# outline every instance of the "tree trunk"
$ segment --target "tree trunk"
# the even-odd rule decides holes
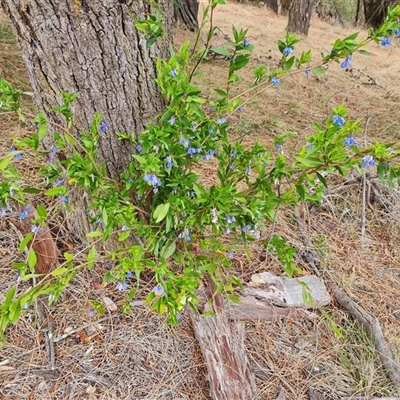
[[[34,93],[34,98],[37,108],[44,111],[48,120],[58,125],[65,126],[64,118],[51,111],[62,104],[62,91],[80,93],[73,105],[74,126],[78,130],[88,130],[96,111],[101,112],[103,120],[108,126],[99,143],[100,160],[105,161],[109,175],[118,178],[132,160],[133,148],[129,142],[118,139],[116,132],[132,133],[137,136],[156,115],[166,106],[155,82],[156,74],[155,59],[168,56],[167,39],[160,39],[151,49],[146,49],[146,40],[135,28],[136,19],[145,19],[152,10],[149,0],[83,0],[79,1],[69,0],[58,1],[42,0],[0,0],[2,8],[8,16],[18,37]],[[88,228],[84,196],[75,189],[69,197],[72,212],[68,219],[68,228],[78,238],[84,238]],[[173,2],[169,0],[158,0],[165,14],[166,30],[170,34],[173,18]],[[48,148],[55,142],[51,133],[58,129],[56,125],[48,124],[49,133],[43,144]]]
[[[198,15],[199,5],[198,0],[175,0],[175,19],[183,24],[187,28],[192,31],[198,30],[199,26],[198,25]]]
[[[305,0],[299,1],[295,0],[291,2],[289,9],[288,30],[293,33],[299,33],[303,34],[307,36],[310,25],[312,11],[314,0]]]
[[[392,0],[364,0],[364,7],[365,23],[370,26],[374,28],[379,28],[382,24],[387,14],[387,8],[395,2]]]

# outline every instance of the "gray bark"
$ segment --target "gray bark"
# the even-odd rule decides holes
[[[175,18],[180,22],[188,29],[192,31],[198,30],[199,26],[198,25],[198,16],[199,4],[198,0],[175,0]]]
[[[153,11],[148,0],[61,0],[0,0],[0,4],[10,20],[19,40],[33,90],[37,109],[45,112],[48,120],[55,124],[49,124],[49,134],[44,141],[45,147],[50,148],[53,143],[52,132],[60,130],[57,125],[66,127],[64,117],[54,114],[51,109],[62,105],[62,91],[78,92],[80,97],[73,103],[75,135],[80,130],[88,130],[96,111],[101,112],[108,129],[99,142],[99,158],[106,163],[108,174],[117,179],[131,161],[134,150],[130,142],[119,140],[115,132],[131,133],[137,137],[145,128],[147,123],[153,120],[164,108],[164,101],[155,82],[156,75],[155,60],[168,55],[167,39],[160,39],[151,49],[146,49],[146,39],[135,29],[135,20],[145,18]],[[72,211],[68,218],[68,228],[78,238],[84,238],[89,228],[87,220],[85,200],[80,190],[72,190],[69,196]],[[170,34],[173,18],[173,2],[169,0],[159,0],[158,3],[165,12],[166,31]]]
[[[289,9],[288,30],[293,33],[299,33],[307,35],[309,30],[312,11],[314,0],[303,0],[301,1],[292,1],[290,5]]]
[[[132,148],[126,143],[119,141],[114,132],[132,133],[137,136],[153,118],[163,109],[164,103],[161,98],[154,80],[156,76],[155,65],[156,59],[167,55],[167,44],[165,40],[147,50],[143,36],[136,31],[135,24],[136,19],[144,19],[151,11],[150,0],[121,1],[117,0],[65,0],[61,1],[43,0],[0,0],[5,13],[9,16],[20,43],[34,93],[34,98],[38,109],[44,110],[51,121],[55,116],[51,109],[60,105],[62,100],[61,91],[80,92],[74,106],[74,117],[75,125],[78,130],[88,129],[95,111],[101,112],[109,130],[100,143],[101,156],[106,162],[109,173],[113,176],[118,176],[131,160]],[[160,0],[159,4],[165,8],[167,24],[172,21],[173,6],[171,0]]]

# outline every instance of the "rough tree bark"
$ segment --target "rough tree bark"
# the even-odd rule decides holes
[[[175,8],[175,19],[179,22],[183,23],[184,27],[188,28],[189,30],[194,31],[198,29],[198,16],[199,4],[198,0],[175,0],[176,3]]]
[[[306,35],[308,34],[314,1],[315,0],[308,0],[296,1],[296,0],[291,2],[289,9],[288,30],[293,33],[300,33]]]
[[[168,56],[167,40],[159,39],[156,44],[147,50],[145,38],[135,29],[135,21],[146,17],[152,11],[149,0],[122,1],[118,0],[65,0],[61,1],[43,0],[0,0],[3,9],[10,19],[18,38],[34,92],[34,98],[37,108],[44,111],[49,121],[65,127],[65,120],[50,110],[62,104],[62,91],[79,92],[79,96],[73,106],[75,127],[79,130],[89,129],[95,111],[101,112],[108,127],[99,144],[100,158],[105,161],[109,175],[118,178],[132,159],[133,149],[131,144],[118,139],[116,132],[139,134],[156,115],[161,112],[165,104],[154,81],[156,76],[155,59]],[[70,231],[78,238],[84,238],[89,228],[85,212],[86,208],[82,194],[75,190],[69,195],[72,212],[67,221]],[[158,0],[165,14],[166,28],[170,34],[173,18],[173,2],[169,0]],[[54,143],[51,133],[58,129],[55,125],[49,124],[49,134],[43,143],[49,148]]]

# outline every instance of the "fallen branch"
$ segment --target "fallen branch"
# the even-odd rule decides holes
[[[400,390],[400,367],[395,361],[393,355],[384,338],[382,330],[378,321],[346,294],[340,290],[334,282],[326,279],[324,280],[327,286],[331,291],[335,299],[340,306],[348,312],[352,314],[363,327],[369,335],[373,338],[378,355],[383,367],[385,368],[387,375],[396,389]],[[307,228],[300,216],[299,208],[296,208],[295,213],[295,218],[298,224],[302,237],[303,242],[308,246],[308,252],[314,253],[314,257],[310,259],[315,260],[319,258],[308,239],[309,236]],[[314,261],[310,261],[312,262],[311,268],[315,271],[319,271]],[[353,396],[351,399],[355,399]]]

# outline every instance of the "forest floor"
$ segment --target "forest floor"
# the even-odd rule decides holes
[[[168,328],[161,319],[142,305],[140,292],[131,313],[113,312],[100,317],[92,316],[90,300],[100,300],[106,295],[119,307],[124,297],[112,286],[101,286],[105,266],[100,265],[90,271],[84,271],[74,280],[51,311],[55,341],[55,370],[50,369],[42,332],[31,309],[27,310],[18,323],[7,330],[7,345],[0,349],[0,399],[93,399],[201,400],[210,399],[206,368],[188,317],[184,315],[177,329]],[[309,241],[319,253],[321,276],[332,281],[379,321],[396,362],[400,364],[400,244],[399,240],[400,192],[396,189],[390,191],[380,185],[371,168],[366,213],[365,234],[361,236],[362,192],[361,180],[338,176],[333,178],[320,209],[301,209],[309,232]],[[314,310],[312,317],[304,321],[281,319],[274,322],[246,321],[246,346],[258,388],[256,399],[273,400],[282,388],[287,399],[308,399],[310,388],[322,392],[327,399],[355,396],[392,396],[397,394],[380,363],[372,340],[352,317],[333,302],[327,308]],[[400,44],[398,40],[386,49],[373,44],[367,46],[372,56],[354,55],[353,70],[347,71],[332,63],[324,75],[297,74],[284,79],[279,86],[260,90],[258,96],[230,121],[232,140],[240,140],[249,144],[258,141],[272,146],[277,135],[292,131],[294,137],[283,146],[287,155],[303,146],[312,131],[311,121],[321,122],[342,102],[349,110],[349,118],[363,118],[363,126],[369,121],[366,131],[355,135],[358,144],[364,143],[364,134],[368,145],[375,141],[398,142],[400,138]],[[231,25],[249,29],[248,38],[255,47],[251,68],[264,63],[270,69],[276,68],[280,59],[276,40],[284,38],[287,18],[255,5],[231,3],[216,10],[215,23],[218,27],[213,46],[222,46],[231,35]],[[30,91],[27,75],[17,44],[4,18],[0,15],[0,76],[26,91]],[[16,272],[10,265],[24,257],[18,251],[20,239],[13,227],[0,220],[0,301],[15,282]],[[333,42],[354,32],[355,28],[335,27],[313,16],[309,35],[296,46],[296,53],[311,48],[315,59],[329,51]],[[247,283],[252,274],[265,271],[281,274],[281,268],[275,259],[265,256],[265,249],[253,246],[251,262],[243,255],[236,254],[233,261],[238,277]],[[307,275],[309,267],[301,256],[304,246],[299,229],[289,210],[281,210],[274,231],[299,250],[298,263]],[[204,74],[195,79],[211,98],[215,87],[219,87],[226,77],[226,60],[217,58],[200,66]],[[12,148],[12,136],[24,137],[32,132],[30,124],[22,125],[12,114],[2,113],[0,117],[0,154]],[[58,242],[72,251],[74,244],[56,214],[51,226]],[[38,183],[38,171],[28,153],[17,164],[27,180]],[[251,73],[242,73],[243,82],[233,92],[239,94],[251,80]],[[177,31],[176,44],[191,37],[190,32]],[[376,195],[390,206],[385,210]],[[367,36],[367,30],[361,30],[361,37]],[[26,107],[33,107],[27,98]]]

